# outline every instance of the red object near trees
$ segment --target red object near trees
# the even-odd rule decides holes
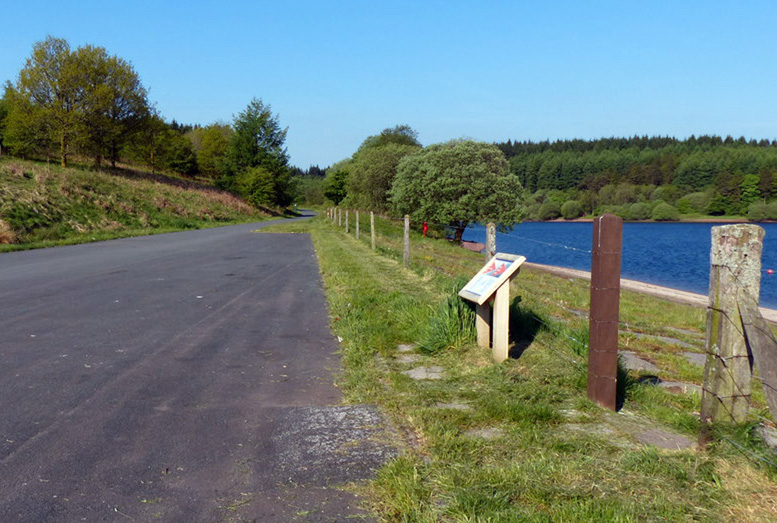
[[[428,229],[428,225],[426,221],[424,221],[422,225],[422,231],[423,237],[426,237]]]

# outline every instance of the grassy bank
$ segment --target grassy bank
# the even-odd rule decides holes
[[[116,170],[110,173],[76,168],[61,168],[54,165],[4,158],[0,163],[0,252],[23,249],[92,241],[121,237],[222,225],[267,219],[269,214],[255,209],[236,197],[208,186],[171,177],[130,170]]]
[[[373,254],[365,237],[358,241],[322,218],[272,227],[273,231],[310,232],[318,255],[335,333],[342,338],[343,373],[339,381],[349,403],[377,403],[390,415],[406,443],[406,453],[384,467],[373,482],[362,490],[380,519],[395,521],[439,521],[702,520],[716,521],[772,519],[777,511],[776,459],[753,435],[752,424],[721,430],[715,443],[704,453],[694,450],[663,450],[637,442],[634,431],[658,429],[695,439],[698,428],[698,394],[677,394],[639,381],[637,372],[622,380],[623,409],[616,415],[603,411],[585,398],[587,282],[524,271],[513,283],[513,326],[514,357],[500,365],[492,365],[488,351],[476,347],[470,333],[450,328],[464,312],[448,305],[456,288],[482,264],[482,257],[440,241],[413,235],[413,269],[401,267],[401,231],[388,222],[377,220],[379,251]],[[622,298],[622,346],[661,366],[662,379],[701,383],[701,370],[682,357],[679,342],[698,347],[705,315],[698,309],[624,291]],[[402,372],[419,366],[440,368],[442,379],[414,380]],[[395,349],[399,343],[418,343],[412,363]],[[756,404],[763,409],[762,395]]]

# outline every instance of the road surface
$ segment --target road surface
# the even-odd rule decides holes
[[[331,334],[315,256],[308,235],[252,233],[259,223],[0,255],[0,521],[241,521],[338,520],[357,511],[353,496],[331,486],[364,477],[392,452],[390,446],[371,443],[382,422],[370,407],[336,407],[341,395],[333,384],[333,372],[338,369],[337,344]]]

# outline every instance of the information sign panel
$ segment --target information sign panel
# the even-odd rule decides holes
[[[497,253],[494,257],[489,260],[485,265],[465,286],[459,293],[459,296],[463,298],[481,305],[491,298],[496,291],[502,284],[510,279],[523,263],[526,259],[524,256],[501,253]]]

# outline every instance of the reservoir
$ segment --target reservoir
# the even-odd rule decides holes
[[[711,228],[724,223],[650,223],[623,223],[623,234],[622,278],[635,280],[702,294],[708,294],[710,264]],[[528,222],[517,225],[509,233],[497,233],[497,251],[523,255],[530,262],[590,271],[592,235],[592,222]],[[766,231],[763,252],[760,303],[762,307],[777,308],[777,223],[759,224]],[[474,224],[465,230],[463,240],[485,242],[485,227]],[[767,269],[772,269],[775,274],[768,274]]]

